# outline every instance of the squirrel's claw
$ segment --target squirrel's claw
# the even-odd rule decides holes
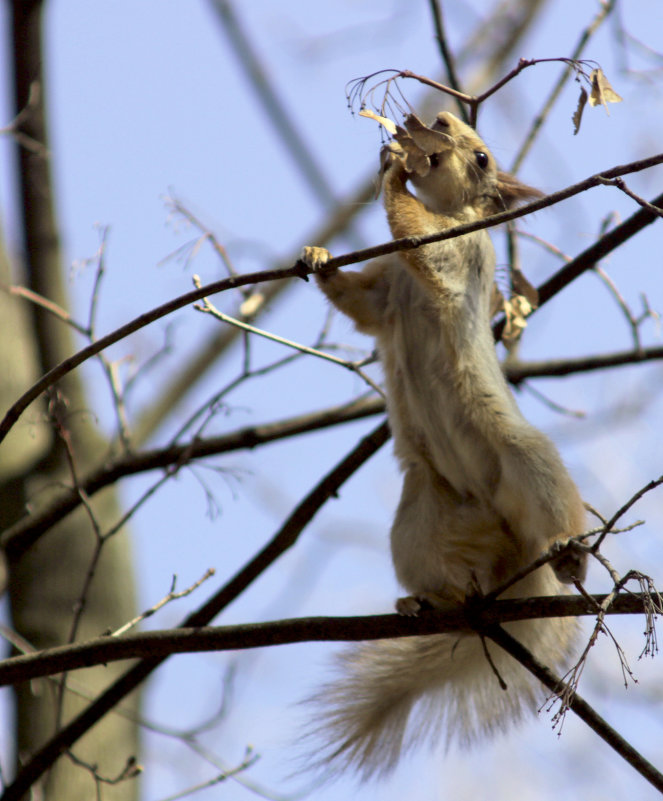
[[[412,617],[416,617],[422,608],[422,604],[418,598],[414,596],[409,596],[405,597],[397,598],[395,605],[396,612],[400,615]]]
[[[398,163],[404,167],[404,162],[406,154],[402,147],[397,142],[392,141],[382,147],[380,151],[380,170],[382,174],[388,169]]]
[[[581,548],[583,547],[572,540],[565,542],[556,542],[554,546],[558,553],[551,561],[551,565],[559,581],[566,584],[572,584],[576,581],[584,581],[587,570],[587,552]]]
[[[326,248],[314,246],[306,246],[301,249],[300,260],[310,269],[316,273],[321,271],[332,257],[330,252]]]

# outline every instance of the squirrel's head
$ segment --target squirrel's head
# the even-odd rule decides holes
[[[494,157],[473,128],[463,122],[450,112],[440,112],[431,126],[427,128],[413,118],[409,118],[404,122],[409,135],[418,148],[424,148],[431,168],[410,173],[409,178],[418,195],[431,210],[442,213],[456,213],[465,209],[481,217],[511,208],[520,202],[543,195],[540,191],[524,184],[513,176],[498,170]]]

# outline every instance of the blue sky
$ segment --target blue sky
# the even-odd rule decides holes
[[[169,257],[198,234],[172,214],[164,198],[177,197],[218,236],[240,272],[263,269],[294,255],[326,217],[324,208],[300,176],[241,71],[209,3],[198,0],[53,0],[47,15],[47,69],[54,169],[65,255],[76,312],[85,318],[94,269],[85,265],[99,246],[99,225],[110,227],[98,331],[103,333],[191,287],[193,271],[209,282],[224,274],[217,258],[207,244],[188,262]],[[440,67],[426,3],[248,1],[237,9],[291,117],[339,198],[375,171],[380,141],[374,123],[349,115],[343,88],[350,79],[385,68],[406,68],[435,78]],[[197,471],[216,496],[221,513],[209,517],[203,485],[189,472],[171,483],[132,520],[143,608],[165,595],[176,572],[181,589],[215,566],[217,587],[259,549],[302,496],[376,421],[365,422],[214,461],[233,477]],[[316,518],[298,544],[216,621],[229,623],[318,614],[362,614],[390,611],[398,590],[391,572],[386,536],[399,491],[399,476],[387,445]],[[249,743],[262,757],[245,777],[281,797],[298,785],[283,778],[301,710],[294,705],[320,682],[335,645],[286,646],[241,654],[176,657],[163,667],[147,691],[145,717],[169,727],[196,725],[221,702],[223,673],[231,662],[236,671],[229,716],[201,739],[229,766],[239,763]],[[556,799],[622,797],[654,798],[654,793],[583,726],[569,718],[559,739],[543,711],[541,719],[471,752],[421,753],[405,763],[389,783],[362,791],[362,799],[481,797],[488,782],[492,798]],[[587,501],[609,515],[638,488],[661,473],[661,370],[656,364],[578,378],[540,381],[533,386],[563,407],[586,411],[584,421],[559,414],[525,391],[518,398],[528,418],[554,436]],[[602,169],[658,152],[662,110],[660,80],[625,76],[610,21],[594,37],[585,55],[599,62],[625,101],[609,110],[586,109],[580,134],[573,137],[571,121],[579,87],[567,85],[520,174],[525,181],[552,192]],[[610,293],[595,275],[587,275],[533,318],[521,348],[523,359],[555,358],[629,348],[630,333]],[[275,420],[341,402],[364,391],[359,379],[335,365],[307,359],[239,387],[208,431],[222,432],[251,423]],[[623,691],[615,652],[603,641],[590,662],[580,690],[637,746],[657,757],[651,743],[660,742],[659,662],[635,664],[640,684]],[[528,70],[480,111],[479,132],[506,168],[561,68],[547,63]],[[637,210],[632,200],[606,186],[529,217],[523,228],[573,256],[592,242],[608,213],[623,218]],[[652,308],[663,310],[659,221],[603,264],[636,311],[644,291]],[[144,800],[156,801],[212,777],[216,770],[173,739],[152,733],[146,736]],[[519,57],[567,56],[599,5],[561,0],[550,7],[520,48]],[[174,352],[138,384],[129,412],[135,416],[220,324],[188,308],[174,316]],[[299,342],[314,343],[328,312],[314,285],[301,282],[261,317],[258,325]],[[647,518],[647,526],[610,543],[606,552],[621,573],[632,567],[651,573],[660,585],[660,497],[644,499],[632,517]],[[179,421],[240,372],[242,354],[235,348],[201,384],[153,440],[165,443]],[[8,247],[16,248],[9,141],[0,140],[0,204]],[[492,2],[445,2],[452,45],[455,49]],[[138,365],[163,344],[163,320],[112,350],[114,359],[131,355]],[[660,49],[650,29],[656,3],[624,4],[622,18],[631,34]],[[558,268],[557,260],[538,246],[523,244],[523,259],[529,280],[538,284]],[[390,239],[378,202],[358,217],[358,234],[367,246]],[[96,412],[107,431],[113,424],[108,392],[95,366],[88,366]],[[160,628],[175,624],[212,589],[206,588],[160,613],[149,624]],[[372,345],[335,316],[329,341],[370,352]],[[627,620],[613,624],[634,663],[641,647],[641,621]],[[649,199],[660,192],[662,167],[626,179],[631,188]],[[199,793],[197,799],[256,797],[253,791],[233,781]],[[251,355],[260,366],[285,355],[282,346],[255,341]],[[138,497],[155,479],[146,475],[121,486],[127,504]],[[350,782],[315,792],[316,801],[353,796]],[[649,320],[642,331],[645,344],[660,343],[657,327]],[[594,569],[588,586],[595,591],[608,590],[607,578]],[[415,108],[425,93],[414,83],[403,86]],[[5,81],[1,84],[2,119],[10,119]],[[481,63],[474,57],[462,70],[463,78],[475,74]],[[238,298],[216,298],[223,309],[233,310]],[[334,254],[353,249],[347,241],[336,241]],[[643,413],[629,412],[636,401],[645,402]]]

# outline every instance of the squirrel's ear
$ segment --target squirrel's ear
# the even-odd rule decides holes
[[[522,202],[539,198],[544,196],[543,192],[535,188],[522,183],[515,176],[498,170],[497,177],[497,187],[502,202],[505,209],[509,209]]]

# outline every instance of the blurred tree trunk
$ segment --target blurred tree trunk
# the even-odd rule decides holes
[[[67,518],[25,554],[9,554],[8,583],[14,629],[32,645],[40,649],[68,641],[81,600],[83,606],[75,639],[91,638],[130,619],[135,612],[131,555],[126,533],[122,532],[105,542],[86,593],[82,594],[99,538],[119,518],[119,508],[112,490],[81,512]],[[41,35],[43,2],[33,0],[12,0],[11,46],[14,70],[15,110],[20,115],[17,155],[17,207],[21,213],[23,274],[29,288],[67,309],[50,166],[42,69],[44,58]],[[102,458],[108,447],[99,436],[79,378],[70,374],[60,383],[46,404],[27,410],[0,452],[0,524],[3,529],[20,517],[27,502],[33,507],[46,502],[51,487],[76,484],[74,476]],[[0,295],[0,370],[3,377],[0,398],[4,410],[39,376],[75,350],[69,328],[62,321],[23,300],[4,294]],[[86,701],[80,694],[95,696],[127,667],[120,664],[88,670],[68,678],[76,692],[66,691],[58,713],[58,686],[45,682],[26,683],[16,688],[16,740],[19,765],[44,744]],[[112,778],[121,773],[129,757],[137,754],[137,725],[114,713],[101,722],[76,746],[75,757],[95,767],[98,776]],[[86,801],[95,796],[95,775],[66,756],[61,757],[45,783],[43,796],[54,801]],[[138,793],[136,781],[127,781],[103,788],[103,799],[134,799]],[[0,258],[1,283],[11,283],[8,259]]]

